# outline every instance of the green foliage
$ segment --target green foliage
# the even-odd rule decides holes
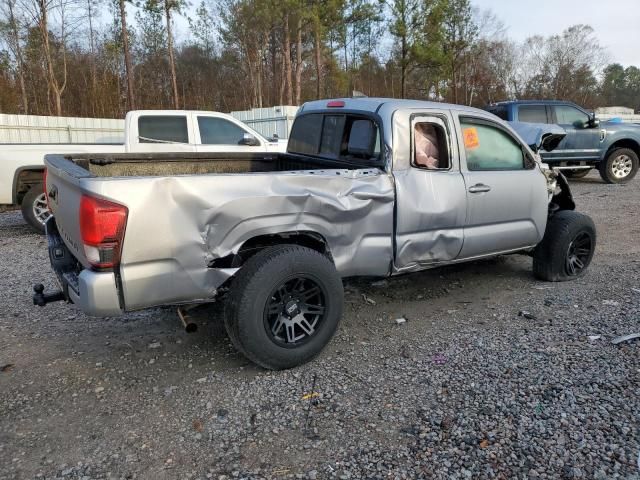
[[[195,12],[195,17],[188,19],[189,26],[194,39],[194,45],[201,49],[207,57],[213,57],[216,41],[216,19],[211,10],[207,5],[204,0],[202,0]]]
[[[138,26],[139,36],[139,41],[137,44],[138,55],[143,59],[155,59],[160,56],[164,56],[166,51],[166,30],[164,21],[162,5],[158,2],[152,0],[144,3],[142,7],[136,14],[136,21]]]
[[[604,70],[603,78],[601,86],[601,96],[608,106],[624,106],[640,110],[640,69],[634,66],[630,66],[625,69],[622,65],[616,63],[607,66]]]

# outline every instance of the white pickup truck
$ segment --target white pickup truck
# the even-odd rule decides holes
[[[125,122],[125,143],[59,144],[7,144],[0,146],[0,205],[20,205],[24,219],[37,230],[44,233],[44,223],[50,215],[43,190],[44,155],[48,154],[99,153],[219,152],[257,153],[272,152],[285,152],[287,140],[267,139],[243,123],[228,115],[217,112],[193,111],[139,110],[128,112]]]

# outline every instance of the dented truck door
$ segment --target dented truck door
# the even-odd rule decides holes
[[[395,264],[397,271],[420,269],[427,265],[454,260],[461,250],[463,243],[463,231],[466,208],[466,196],[463,178],[461,174],[455,135],[448,112],[444,111],[423,112],[417,111],[398,111],[395,116],[394,139],[397,154],[394,164],[394,171],[397,195],[396,252]],[[423,151],[426,143],[429,150],[429,160],[425,161]],[[423,131],[427,132],[428,138],[424,137]]]

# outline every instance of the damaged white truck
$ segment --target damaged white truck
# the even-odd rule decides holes
[[[331,340],[342,314],[343,278],[357,276],[386,277],[495,255],[522,253],[533,257],[533,274],[546,281],[572,280],[585,273],[594,253],[597,232],[590,218],[577,212],[566,180],[542,164],[536,150],[554,148],[564,135],[552,126],[526,126],[522,138],[512,127],[488,112],[461,106],[415,101],[365,98],[316,101],[303,105],[295,119],[286,153],[194,153],[49,155],[46,159],[46,194],[53,217],[46,223],[50,260],[62,290],[46,294],[42,285],[35,285],[34,303],[41,306],[60,299],[73,303],[89,315],[109,316],[160,305],[189,305],[223,300],[226,330],[235,347],[256,364],[273,369],[290,368],[310,360]]]

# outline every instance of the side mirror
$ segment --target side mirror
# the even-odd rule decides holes
[[[588,123],[590,128],[596,128],[600,126],[600,120],[593,115],[594,116],[591,116]]]
[[[240,145],[253,146],[259,146],[260,144],[259,140],[253,135],[249,133],[245,132],[242,139],[238,142]]]
[[[543,134],[540,144],[540,149],[541,149],[547,152],[550,152],[557,148],[560,143],[565,137],[567,133],[549,133],[544,135]]]

